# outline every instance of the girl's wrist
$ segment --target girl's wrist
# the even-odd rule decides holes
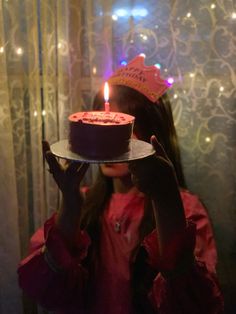
[[[73,195],[71,194],[63,194],[62,206],[61,207],[59,211],[57,216],[56,223],[57,226],[68,241],[72,243],[76,238],[77,234],[79,230],[80,217],[82,202],[82,200],[78,192]]]

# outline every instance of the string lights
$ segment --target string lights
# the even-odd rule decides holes
[[[16,54],[21,55],[23,54],[23,49],[20,47],[19,46],[16,50]]]
[[[236,12],[232,12],[231,17],[233,18],[231,19],[236,19]]]

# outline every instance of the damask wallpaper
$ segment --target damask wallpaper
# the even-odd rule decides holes
[[[143,52],[146,56],[146,64],[159,64],[163,78],[174,78],[173,88],[169,91],[180,143],[185,173],[189,189],[198,194],[206,205],[214,228],[219,254],[218,274],[225,296],[227,314],[236,312],[236,238],[235,234],[236,220],[236,40],[236,0],[192,0],[148,1],[128,0],[70,0],[66,1],[14,0],[0,0],[0,157],[0,228],[2,235],[0,242],[0,256],[2,261],[0,265],[0,313],[32,313],[36,311],[35,306],[27,304],[23,308],[21,296],[17,283],[16,268],[21,257],[26,254],[29,237],[43,222],[58,205],[59,195],[51,178],[44,168],[41,152],[41,141],[44,137],[51,143],[67,136],[67,116],[74,111],[91,108],[93,96],[107,76],[121,64],[129,61],[136,55]],[[93,179],[94,171],[87,178],[88,183]]]

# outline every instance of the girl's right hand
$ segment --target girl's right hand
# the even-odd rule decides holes
[[[71,194],[78,193],[80,184],[88,168],[89,164],[87,163],[72,162],[67,166],[63,166],[58,162],[56,157],[53,154],[50,149],[49,143],[46,141],[42,141],[43,155],[49,167],[49,171],[52,175],[59,188],[64,196],[68,196]]]
[[[63,197],[63,202],[62,206],[59,210],[57,217],[56,223],[59,228],[67,239],[72,244],[76,237],[76,235],[79,229],[80,221],[80,217],[82,202],[82,195],[81,197],[79,186],[88,168],[89,164],[87,163],[72,162],[67,166],[63,166],[58,162],[56,157],[53,154],[50,149],[49,143],[47,141],[43,141],[42,144],[43,151],[43,155],[49,167],[49,170],[62,193]]]

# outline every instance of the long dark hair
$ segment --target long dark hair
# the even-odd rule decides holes
[[[132,88],[117,85],[110,88],[110,103],[115,102],[118,106],[120,111],[135,116],[134,132],[139,139],[150,143],[151,135],[155,135],[164,148],[175,169],[178,182],[180,187],[185,188],[185,182],[181,162],[177,136],[174,124],[170,102],[166,94],[159,98],[157,103],[152,102],[142,94]],[[97,179],[89,191],[85,202],[81,221],[82,227],[88,231],[92,239],[92,245],[88,259],[91,270],[94,270],[96,262],[96,257],[99,253],[100,220],[105,206],[113,191],[112,180],[106,177],[99,170]],[[150,269],[145,262],[146,258],[146,254],[142,249],[138,251],[139,245],[132,254],[137,257],[135,263],[132,268],[133,277],[132,275],[133,302],[137,313],[151,313],[151,309],[147,300],[147,292],[150,288],[154,274]],[[155,228],[155,223],[150,199],[146,198],[144,216],[139,228],[139,238],[141,242],[145,236]],[[101,90],[95,97],[93,106],[94,110],[102,110],[104,103],[103,93]]]

